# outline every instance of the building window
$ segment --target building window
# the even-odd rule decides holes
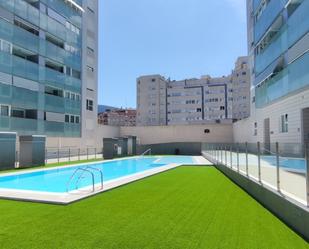
[[[12,44],[4,40],[1,40],[0,38],[0,50],[4,52],[12,54]]]
[[[280,120],[280,132],[283,133],[287,133],[288,131],[288,114],[284,114],[286,115],[281,115]]]
[[[68,123],[69,123],[70,119],[70,115],[65,115],[65,122]]]
[[[91,100],[87,99],[86,102],[86,109],[90,111],[93,111],[93,100]]]
[[[258,127],[257,122],[255,122],[254,125],[254,136],[257,136],[257,131],[258,133],[257,129],[257,125]]]
[[[0,115],[3,116],[9,116],[10,114],[10,106],[6,105],[0,105]]]

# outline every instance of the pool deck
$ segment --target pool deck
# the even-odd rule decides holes
[[[105,182],[104,182],[102,190],[101,183],[95,185],[95,191],[92,191],[92,186],[88,186],[88,187],[66,193],[55,193],[49,192],[33,191],[13,189],[0,189],[0,198],[6,199],[46,203],[66,205],[71,203],[103,192],[147,177],[181,166],[183,164],[176,164],[174,163],[141,172],[123,177]],[[11,173],[1,174],[1,176],[4,176],[20,174],[45,170],[51,170],[59,168],[80,166],[96,164],[101,162],[93,162],[95,163],[79,164],[67,166],[63,166],[46,169],[42,169],[26,170],[22,172],[18,173]],[[201,156],[194,156],[193,158],[195,162],[191,165],[213,165],[208,160]],[[105,160],[104,162],[113,161],[111,160]],[[122,159],[116,159],[119,160],[123,160],[128,158],[124,158]]]

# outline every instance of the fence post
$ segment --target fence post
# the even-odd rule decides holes
[[[247,178],[249,176],[248,167],[248,142],[246,142],[245,145],[246,149],[245,147],[246,153],[246,172]]]
[[[261,156],[260,146],[260,142],[257,142],[257,146],[258,160],[258,180],[261,184],[261,160],[260,156]]]
[[[306,195],[307,203],[307,207],[309,207],[309,147],[307,142],[305,145],[306,164]]]
[[[237,171],[239,174],[239,143],[237,143]]]
[[[59,156],[60,158],[60,151],[58,146],[57,152],[58,164],[60,161]]]
[[[280,143],[276,142],[276,171],[277,185],[277,189],[280,193],[280,168],[279,153],[279,144]]]
[[[226,144],[224,149],[225,153],[225,166],[227,166],[227,148]]]
[[[80,161],[80,147],[78,150],[78,161]]]
[[[233,164],[232,157],[232,145],[230,145],[230,167],[231,169]]]
[[[47,149],[45,149],[45,164],[47,164],[47,153],[48,153]]]
[[[97,159],[97,149],[95,147],[95,159]]]
[[[87,149],[87,160],[89,160],[89,155],[88,146]]]
[[[221,162],[222,165],[223,163],[223,146],[220,146]]]

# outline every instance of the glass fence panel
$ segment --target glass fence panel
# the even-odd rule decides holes
[[[304,145],[295,143],[280,143],[279,146],[280,161],[279,159],[280,167],[280,188],[283,194],[287,195],[293,198],[293,199],[297,199],[304,202],[306,201],[306,169],[305,150]]]
[[[260,150],[260,163],[261,181],[265,184],[277,190],[276,164],[277,166],[276,148],[276,144],[274,143],[261,143]]]
[[[251,177],[258,181],[259,177],[259,171],[258,166],[259,162],[258,151],[258,147],[257,143],[248,143],[248,171],[249,177]]]

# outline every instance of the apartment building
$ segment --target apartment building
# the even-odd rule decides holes
[[[107,110],[104,112],[98,114],[98,123],[102,125],[119,126],[135,126],[136,124],[136,110],[134,109],[117,109],[115,110]]]
[[[81,137],[95,126],[97,118],[97,55],[98,47],[97,40],[98,0],[88,0],[0,0],[0,126],[0,131],[16,131],[20,135],[29,135],[38,134],[50,137]]]
[[[251,97],[252,95],[251,115],[250,119],[240,122],[235,125],[235,134],[244,134],[238,138],[254,141],[260,141],[268,145],[275,142],[288,143],[298,143],[309,142],[309,73],[308,69],[309,65],[309,20],[308,16],[309,10],[309,1],[305,0],[247,0],[248,40],[252,85]]]
[[[196,124],[216,122],[232,122],[233,119],[241,119],[249,116],[250,106],[250,99],[249,95],[250,89],[250,80],[249,68],[247,65],[247,57],[241,57],[237,60],[235,68],[230,76],[226,76],[213,78],[209,76],[203,76],[199,79],[189,79],[178,81],[172,81],[160,75],[152,75],[139,77],[137,80],[137,126],[154,125],[168,125],[191,124]]]

